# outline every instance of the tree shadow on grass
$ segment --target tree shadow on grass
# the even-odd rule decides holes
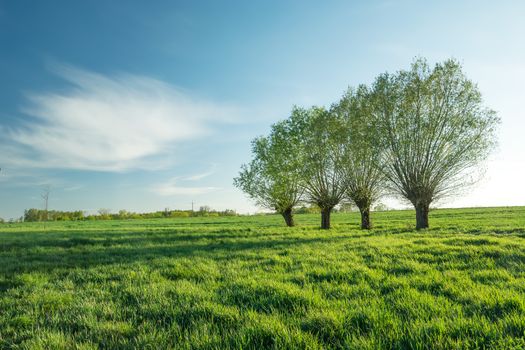
[[[11,243],[9,250],[1,249],[0,254],[0,273],[5,275],[28,272],[47,272],[75,268],[89,268],[106,265],[142,262],[146,263],[159,258],[180,257],[208,257],[215,260],[222,255],[238,254],[244,252],[261,252],[271,250],[279,251],[287,248],[300,246],[305,244],[330,243],[352,237],[345,235],[340,236],[306,237],[302,236],[282,237],[277,238],[271,236],[266,239],[255,236],[246,238],[229,235],[208,235],[204,237],[213,238],[212,242],[200,235],[153,237],[143,234],[142,238],[138,236],[111,240],[111,245],[104,245],[105,241],[97,240],[84,237],[78,237],[66,240],[62,235],[54,239],[33,240],[28,242]]]
[[[56,231],[48,233],[36,232],[29,232],[5,233],[0,236],[0,252],[13,250],[28,249],[39,247],[45,247],[70,248],[75,246],[90,245],[102,245],[106,246],[144,243],[146,241],[150,243],[170,243],[180,241],[192,241],[241,238],[265,236],[269,236],[267,232],[257,232],[247,228],[224,230],[226,229],[205,230],[197,231],[189,229],[177,230],[176,229],[140,231],[119,230],[86,232],[87,231]]]

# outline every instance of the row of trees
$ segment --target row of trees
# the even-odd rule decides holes
[[[253,160],[243,166],[234,184],[250,196],[260,206],[275,210],[283,216],[288,226],[293,226],[293,208],[302,203],[313,203],[321,209],[321,228],[330,229],[330,214],[334,207],[345,201],[351,201],[361,211],[361,228],[371,229],[370,210],[372,203],[384,195],[395,195],[412,204],[416,211],[416,229],[428,228],[429,204],[446,196],[456,194],[474,181],[479,175],[476,170],[480,162],[486,158],[495,145],[495,133],[499,120],[494,111],[484,107],[481,95],[476,85],[465,76],[459,63],[454,60],[448,60],[430,67],[424,59],[416,59],[410,68],[393,74],[385,73],[378,76],[371,86],[362,85],[348,90],[340,100],[329,108],[317,107],[306,108],[294,107],[289,118],[272,125],[270,135],[255,138],[252,143]]]
[[[72,221],[81,220],[85,219],[85,215],[83,211],[66,211],[48,210],[44,210],[32,208],[24,211],[23,221],[28,222],[53,221]]]
[[[23,221],[28,222],[55,221],[99,220],[112,220],[135,219],[173,218],[180,217],[207,217],[230,216],[235,216],[238,214],[233,210],[227,209],[222,211],[214,210],[206,206],[201,206],[198,211],[184,210],[171,210],[167,208],[162,211],[143,213],[130,212],[125,210],[121,210],[117,213],[113,213],[108,209],[100,209],[97,214],[93,214],[89,215],[82,211],[65,211],[34,209],[28,209],[24,211]]]

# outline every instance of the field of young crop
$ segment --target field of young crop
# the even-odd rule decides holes
[[[0,226],[0,349],[220,349],[302,348],[393,349],[466,349],[470,348],[525,349],[525,207],[506,208],[437,210],[430,212],[430,230],[414,231],[414,211],[374,212],[375,228],[370,231],[360,231],[358,214],[334,214],[332,231],[320,230],[318,215],[298,215],[296,228],[285,228],[281,217],[271,216],[48,223],[6,224]]]

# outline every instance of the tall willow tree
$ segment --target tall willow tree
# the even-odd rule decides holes
[[[300,166],[296,157],[297,149],[296,137],[291,134],[290,125],[286,122],[281,122],[273,125],[269,136],[256,138],[252,142],[252,150],[253,158],[251,162],[242,166],[239,176],[234,179],[234,185],[242,190],[260,206],[274,210],[283,216],[287,226],[294,226],[293,213],[293,207],[301,200],[302,188],[299,183],[300,179]]]
[[[429,207],[432,202],[446,196],[456,194],[470,183],[480,162],[485,160],[495,143],[495,130],[499,121],[494,112],[484,106],[481,95],[476,85],[465,76],[459,63],[453,60],[448,60],[430,68],[425,60],[417,59],[408,71],[401,71],[395,74],[381,74],[374,83],[375,120],[383,141],[383,169],[391,190],[412,203],[416,211],[416,229],[429,228],[428,217]]]
[[[320,107],[313,107],[309,109],[297,109],[288,122],[293,123],[294,134],[298,136],[298,140],[301,146],[298,155],[301,166],[302,185],[305,191],[306,200],[319,206],[321,210],[321,228],[330,229],[330,218],[333,208],[340,203],[344,197],[346,188],[345,163],[345,142],[347,136],[344,129],[344,121],[335,114]]]
[[[345,147],[346,151],[346,195],[359,209],[361,216],[361,229],[370,229],[372,225],[370,214],[370,209],[373,202],[379,198],[383,184],[383,176],[381,166],[381,151],[380,142],[373,118],[373,106],[371,102],[370,91],[365,85],[361,85],[356,89],[349,89],[337,104],[332,106],[332,111],[344,120],[344,125],[347,136]]]

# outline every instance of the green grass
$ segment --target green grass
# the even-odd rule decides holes
[[[430,214],[431,230],[414,232],[414,213],[410,211],[374,213],[375,230],[359,231],[357,214],[335,214],[331,231],[318,230],[318,215],[297,215],[298,228],[285,228],[279,216],[265,216],[230,218],[197,218],[130,221],[80,222],[16,224],[0,226],[0,349],[142,349],[289,348],[408,349],[525,348],[525,207],[508,208],[437,210]]]

